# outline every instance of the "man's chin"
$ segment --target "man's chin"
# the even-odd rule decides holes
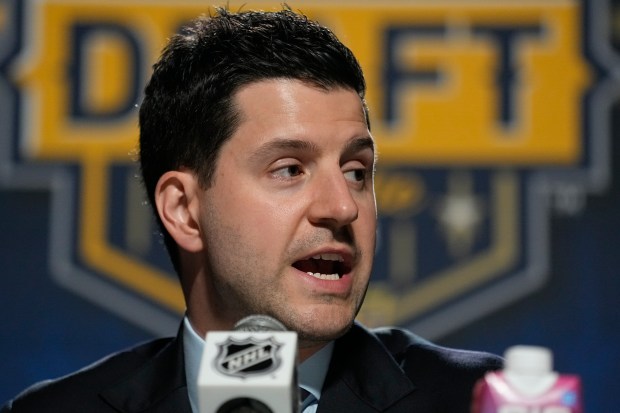
[[[312,347],[330,342],[343,336],[351,328],[353,321],[340,325],[323,326],[315,328],[307,328],[297,331],[300,347]]]

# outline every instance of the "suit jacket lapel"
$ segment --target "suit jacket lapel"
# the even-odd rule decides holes
[[[379,340],[359,324],[355,324],[349,332],[336,342],[329,370],[324,383],[318,408],[318,413],[331,413],[354,412],[358,413],[384,411],[395,403],[413,392],[415,387],[402,371],[396,362]]]
[[[139,370],[134,373],[125,380],[101,393],[101,397],[120,412],[127,413],[143,412],[154,413],[172,412],[179,413],[192,413],[187,392],[184,362],[182,331],[182,327],[178,335],[152,359]]]

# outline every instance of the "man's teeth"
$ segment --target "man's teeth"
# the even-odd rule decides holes
[[[344,258],[340,254],[332,253],[325,253],[323,254],[318,254],[312,257],[312,259],[317,260],[329,261],[334,262],[344,262]],[[340,278],[339,273],[327,274],[319,273],[317,272],[307,271],[307,274],[319,279],[326,280],[339,280]]]
[[[337,261],[342,262],[344,261],[343,257],[338,254],[328,253],[324,254],[319,254],[312,257],[314,259],[320,259],[328,261]]]
[[[341,277],[338,276],[338,274],[325,274],[308,272],[306,273],[317,278],[325,280],[337,280]]]

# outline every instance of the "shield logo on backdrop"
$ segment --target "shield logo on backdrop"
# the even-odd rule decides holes
[[[247,339],[237,341],[229,337],[225,342],[218,344],[218,355],[214,361],[216,370],[224,375],[244,378],[252,376],[266,375],[273,371],[277,370],[281,363],[278,352],[282,346],[272,337],[262,340],[256,339],[254,336]]]

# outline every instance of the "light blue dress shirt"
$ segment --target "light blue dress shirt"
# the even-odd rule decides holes
[[[204,344],[204,339],[195,332],[188,318],[186,316],[184,320],[183,333],[184,353],[186,377],[188,391],[188,395],[191,407],[193,413],[199,413],[198,402],[198,388],[197,384],[200,362],[202,355]],[[321,392],[333,350],[333,341],[298,366],[298,376],[299,386],[305,389],[311,393],[317,401],[320,399]],[[313,403],[304,408],[302,413],[315,413],[319,403]]]

